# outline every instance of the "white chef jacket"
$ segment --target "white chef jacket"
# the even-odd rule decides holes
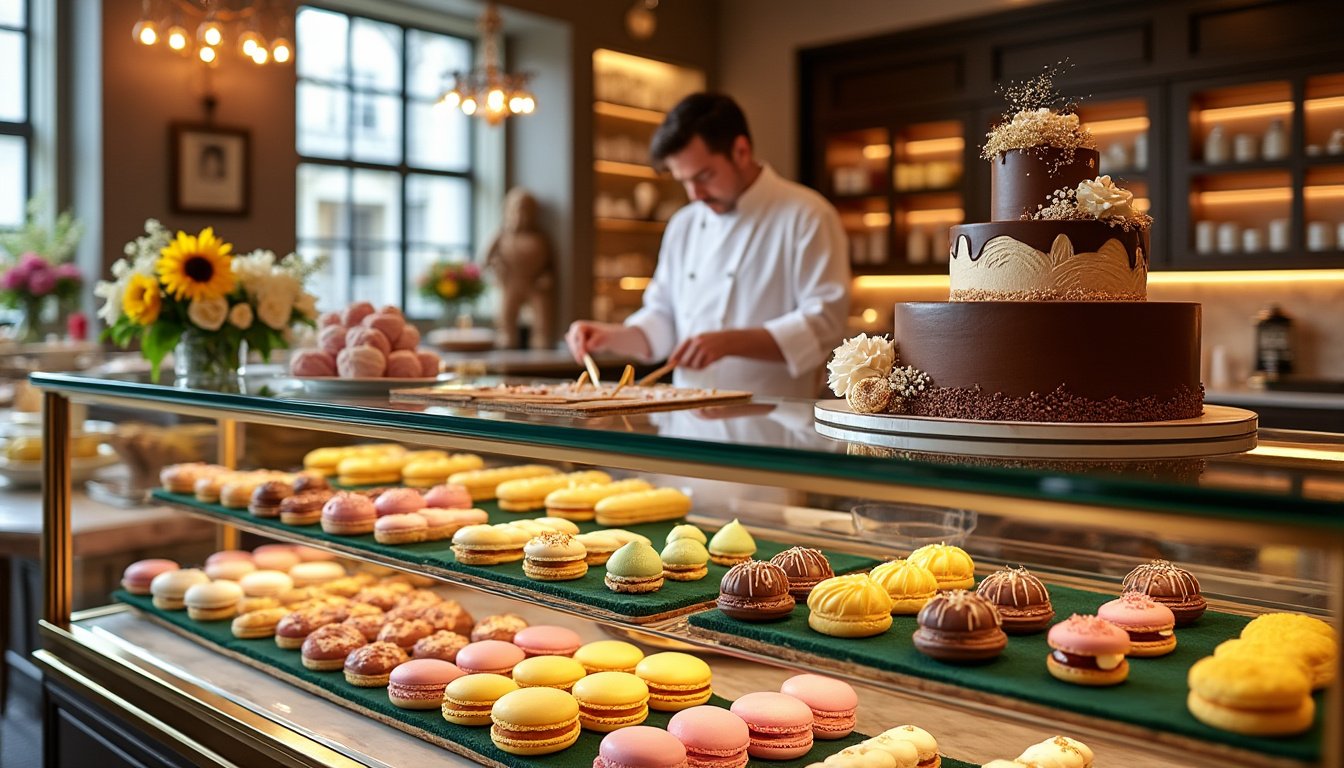
[[[850,274],[845,233],[836,210],[818,192],[784,179],[765,165],[756,180],[741,194],[734,210],[720,215],[700,201],[684,207],[670,219],[662,240],[657,268],[643,296],[643,307],[626,320],[626,325],[641,328],[648,340],[653,361],[669,356],[681,340],[709,331],[765,327],[783,351],[783,363],[727,356],[699,371],[677,368],[673,383],[687,387],[749,390],[762,395],[815,397],[819,387],[818,370],[844,335],[848,312]]]

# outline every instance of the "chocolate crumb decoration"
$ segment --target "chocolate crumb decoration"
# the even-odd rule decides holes
[[[886,381],[892,391],[891,397],[887,407],[887,413],[913,413],[911,406],[913,401],[925,395],[932,385],[930,378],[926,373],[912,366],[907,365],[893,368]]]
[[[1012,396],[984,391],[980,387],[968,388],[931,387],[919,397],[905,402],[906,412],[912,415],[977,420],[1064,422],[1141,422],[1193,418],[1199,416],[1203,409],[1203,386],[1196,390],[1182,387],[1169,399],[1150,396],[1128,401],[1115,397],[1102,400],[1079,397],[1062,385],[1047,394],[1035,393],[1025,396]]]

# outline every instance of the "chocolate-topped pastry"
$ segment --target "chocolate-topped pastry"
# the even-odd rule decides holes
[[[913,636],[914,644],[919,651],[937,660],[954,663],[971,663],[987,661],[998,657],[1007,645],[1007,637],[1003,630],[1000,615],[994,603],[979,594],[965,590],[950,590],[938,594],[920,610],[917,619],[920,626]]]
[[[297,475],[292,483],[293,493],[298,494],[308,491],[327,490],[331,489],[330,482],[323,476],[319,474],[307,472],[302,472]]]
[[[391,642],[374,642],[355,649],[346,658],[343,670],[347,682],[358,687],[386,687],[392,669],[410,659],[407,652]]]
[[[412,652],[413,658],[435,658],[455,663],[457,653],[470,642],[469,638],[460,634],[445,630],[440,630],[419,640],[414,644]]]
[[[1200,592],[1200,583],[1190,572],[1164,560],[1155,560],[1135,568],[1124,579],[1122,591],[1133,591],[1145,593],[1155,601],[1166,605],[1174,614],[1177,626],[1184,626],[1194,623],[1206,610],[1206,602]]]
[[[391,642],[409,652],[418,640],[428,636],[434,632],[433,628],[423,620],[411,618],[391,618],[384,623],[377,636],[377,642]]]
[[[808,595],[816,584],[835,575],[829,562],[823,553],[815,549],[796,546],[782,552],[771,558],[769,562],[782,568],[788,577],[790,594],[798,601],[806,601]]]
[[[261,483],[254,489],[248,507],[250,513],[258,517],[274,518],[279,516],[282,501],[292,495],[294,491],[288,482],[272,480]]]
[[[392,486],[380,486],[371,488],[356,490],[351,492],[367,497],[370,501],[376,501],[378,497],[394,489]]]
[[[1015,568],[1005,566],[1002,570],[993,573],[980,582],[976,590],[978,594],[994,603],[1000,615],[1003,629],[1007,634],[1030,634],[1045,630],[1053,619],[1054,612],[1048,591],[1042,582],[1025,568],[1020,566]]]
[[[717,607],[725,614],[736,619],[755,622],[776,620],[789,617],[795,605],[795,599],[790,593],[790,583],[788,575],[779,565],[763,561],[749,560],[731,567],[721,580]]]
[[[330,489],[325,490],[312,490],[296,493],[282,500],[279,507],[279,515],[282,523],[296,526],[313,525],[320,522],[323,507],[334,494]]]
[[[470,636],[475,623],[474,619],[471,615],[461,604],[454,600],[444,600],[429,607],[421,614],[420,618],[428,622],[437,630],[446,630],[464,636]]]
[[[515,633],[529,626],[528,622],[520,616],[513,614],[500,614],[486,617],[473,628],[470,633],[470,638],[473,643],[485,640],[496,640],[512,643]]]

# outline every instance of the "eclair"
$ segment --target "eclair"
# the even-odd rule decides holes
[[[484,468],[484,463],[481,457],[474,454],[460,453],[448,456],[434,457],[409,458],[402,470],[403,481],[407,486],[425,488],[445,483],[448,477],[456,473]]]
[[[543,508],[547,497],[551,492],[579,484],[610,483],[612,478],[604,472],[594,470],[555,475],[549,475],[512,480],[500,483],[495,492],[502,510],[514,512],[525,512]]]
[[[512,480],[558,474],[556,468],[545,465],[528,464],[513,466],[471,470],[455,473],[448,478],[448,483],[466,486],[473,501],[491,500],[496,498],[496,489],[502,483]]]
[[[692,502],[689,496],[672,487],[614,495],[601,500],[594,507],[596,523],[604,526],[615,527],[677,519],[684,517],[691,510]]]
[[[544,504],[550,516],[577,521],[591,521],[595,515],[594,507],[600,501],[608,497],[628,493],[651,490],[652,486],[648,482],[641,479],[628,479],[615,482],[577,485],[553,491],[545,497]]]

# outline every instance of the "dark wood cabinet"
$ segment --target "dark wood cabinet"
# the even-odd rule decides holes
[[[1064,60],[1069,64],[1056,82],[1062,92],[1080,101],[1080,117],[1095,128],[1104,168],[1154,213],[1153,262],[1157,268],[1202,269],[1344,268],[1344,11],[1336,0],[1177,0],[1077,2],[1073,0],[800,51],[800,164],[803,181],[829,195],[839,208],[855,244],[855,273],[913,274],[943,271],[944,254],[925,261],[908,214],[924,210],[961,211],[963,221],[988,219],[989,172],[978,152],[985,133],[1006,108],[998,84],[1028,78]],[[913,189],[900,173],[902,130],[949,123],[962,125],[962,165],[953,182],[942,169],[933,174],[946,188]],[[872,172],[867,187],[853,191],[836,182],[876,167],[872,157],[853,163],[855,137],[864,137],[861,149],[886,144],[885,174]],[[1226,153],[1206,158],[1205,147],[1215,126]],[[927,179],[927,169],[916,169],[916,180]]]

